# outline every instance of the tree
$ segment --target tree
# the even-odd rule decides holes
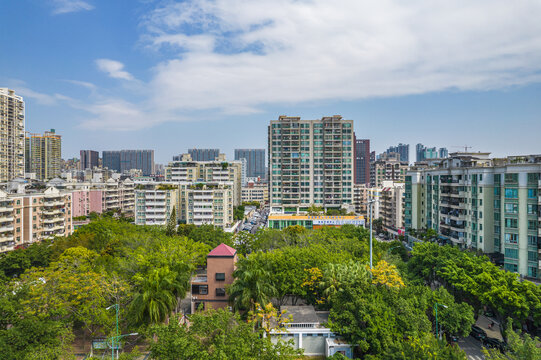
[[[153,269],[147,274],[137,274],[133,277],[136,284],[137,292],[131,303],[131,312],[135,317],[136,321],[141,324],[147,322],[155,324],[167,319],[177,304],[177,294],[186,290],[186,284],[179,281],[177,274],[166,266],[161,268]]]
[[[258,264],[250,259],[240,259],[237,264],[237,268],[233,274],[235,279],[232,285],[228,288],[229,298],[236,310],[254,310],[255,304],[267,304],[272,297],[276,296],[277,291],[270,281],[271,274]]]
[[[372,283],[375,284],[385,285],[394,288],[399,288],[405,285],[397,270],[395,266],[388,263],[384,260],[380,260],[376,265],[371,271],[372,273]]]
[[[192,230],[189,236],[192,240],[206,244],[213,248],[223,243],[224,243],[230,246],[232,245],[232,233],[227,233],[221,228],[213,225],[205,224],[207,225],[202,225]]]
[[[337,293],[347,288],[361,288],[367,286],[369,283],[369,273],[366,265],[351,260],[347,263],[339,264],[327,264],[324,268],[321,280],[319,284],[319,288],[321,292],[321,298],[330,304],[332,301],[332,297]]]
[[[466,337],[471,332],[471,327],[475,322],[473,308],[466,303],[456,303],[454,298],[445,288],[441,287],[431,293],[431,302],[433,303],[444,304],[448,308],[438,308],[438,322],[442,329],[449,335],[454,335]],[[434,312],[432,315],[435,316]]]
[[[50,259],[51,251],[49,246],[51,242],[46,241],[41,243],[35,243],[24,249],[18,249],[0,254],[0,279],[18,277],[26,270],[32,267],[40,267],[49,265]]]
[[[197,313],[190,316],[190,326],[181,323],[176,319],[167,325],[157,325],[152,328],[152,332],[156,334],[156,340],[150,344],[151,357],[155,359],[170,360],[184,359],[189,360],[220,360],[224,359],[267,360],[281,360],[298,358],[302,354],[302,350],[294,350],[289,343],[284,343],[280,338],[274,344],[269,337],[263,337],[260,331],[254,331],[253,325],[242,321],[238,315],[222,309],[218,310],[211,309],[206,311]]]
[[[321,207],[319,207],[313,204],[311,204],[307,210],[308,214],[311,215],[319,215],[323,214],[323,208]]]
[[[234,207],[234,220],[242,220],[244,219],[244,215],[245,207],[244,205],[241,205]]]
[[[390,360],[435,360],[439,359],[452,360],[466,360],[467,358],[465,353],[457,346],[450,345],[443,340],[438,340],[431,334],[425,333],[418,337],[393,343],[385,352],[381,359]]]
[[[505,355],[501,353],[498,349],[483,349],[483,352],[487,360],[534,360],[541,359],[541,344],[539,338],[533,338],[526,333],[521,336],[516,332],[514,331],[512,326],[513,322],[509,319],[505,332],[509,349]]]
[[[254,324],[256,329],[260,329],[264,331],[266,336],[270,336],[271,331],[282,332],[282,331],[287,332],[285,328],[286,324],[292,321],[291,315],[288,316],[286,309],[279,312],[270,302],[266,305],[262,306],[258,303],[255,304],[254,310],[249,311],[248,316],[248,323]]]
[[[169,219],[166,226],[166,230],[165,231],[167,236],[173,236],[175,233],[177,221],[176,217],[176,213],[175,206],[173,206]]]

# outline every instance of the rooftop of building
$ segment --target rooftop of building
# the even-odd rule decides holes
[[[302,215],[290,214],[278,214],[269,214],[268,219],[271,220],[363,220],[365,216],[347,215],[310,215],[306,214]]]
[[[510,156],[502,158],[490,158],[490,152],[454,152],[449,154],[449,158],[425,160],[421,162],[416,162],[409,170],[417,171],[427,169],[434,169],[471,168],[480,168],[493,167],[514,166],[536,164],[541,164],[541,155],[537,154]]]
[[[223,243],[222,243],[208,253],[207,257],[233,257],[235,256],[237,251],[233,248]]]

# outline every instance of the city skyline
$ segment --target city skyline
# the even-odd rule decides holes
[[[164,164],[187,147],[219,147],[231,160],[235,148],[262,148],[266,141],[266,124],[281,115],[315,118],[337,114],[354,121],[358,138],[371,139],[372,148],[379,154],[392,144],[430,143],[456,151],[465,145],[473,146],[472,151],[489,151],[495,156],[539,153],[535,135],[541,130],[539,97],[541,93],[539,70],[541,26],[536,20],[541,12],[541,4],[530,2],[517,4],[512,14],[504,1],[482,1],[477,4],[447,4],[440,7],[421,1],[405,10],[395,1],[370,5],[344,0],[338,12],[323,1],[303,2],[285,1],[278,7],[265,0],[257,7],[245,2],[216,1],[214,7],[207,1],[144,1],[126,4],[94,0],[53,0],[38,2],[23,0],[5,4],[0,15],[0,23],[11,30],[23,26],[26,31],[2,31],[0,38],[12,46],[12,56],[0,58],[0,84],[24,97],[26,104],[26,126],[38,133],[53,127],[63,134],[63,158],[75,158],[81,149],[108,150],[127,148],[150,148],[156,150],[156,162]],[[487,19],[482,32],[477,28],[477,18]],[[440,23],[433,23],[423,12],[430,12]],[[331,21],[315,23],[311,20],[323,17]],[[453,37],[445,35],[453,28]]]

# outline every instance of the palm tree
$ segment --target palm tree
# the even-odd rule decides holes
[[[230,300],[236,310],[253,310],[256,303],[263,304],[269,303],[272,297],[276,296],[277,292],[275,288],[269,280],[271,277],[270,273],[254,262],[247,259],[239,261],[237,270],[233,274],[235,280],[228,290]]]
[[[322,290],[322,293],[326,299],[330,299],[336,293],[348,287],[357,286],[369,283],[369,274],[366,266],[361,263],[351,260],[347,263],[343,264],[329,264],[324,268],[322,280],[319,285]]]
[[[135,282],[138,283],[139,292],[134,296],[130,308],[135,317],[135,320],[139,323],[147,322],[154,323],[161,322],[166,319],[177,304],[177,295],[187,286],[182,282],[180,282],[177,273],[171,270],[167,267],[160,267],[162,268],[153,269],[145,276],[138,273],[134,278]]]

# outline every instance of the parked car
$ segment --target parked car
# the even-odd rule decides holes
[[[449,335],[449,336],[448,340],[453,343],[454,343],[458,342],[459,338],[457,335]]]
[[[487,338],[483,340],[483,345],[487,348],[491,348],[498,349],[502,352],[504,352],[505,351],[507,347],[505,343],[497,339],[493,338]]]
[[[479,327],[474,325],[471,328],[472,331],[471,331],[470,335],[475,338],[482,341],[484,339],[486,339],[487,335],[485,331]]]

